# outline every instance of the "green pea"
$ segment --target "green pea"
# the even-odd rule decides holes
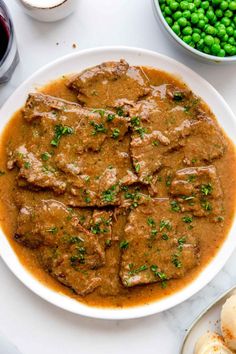
[[[220,9],[224,11],[228,8],[228,2],[226,1],[222,1],[220,5]]]
[[[193,13],[191,16],[191,22],[194,24],[198,23],[199,19],[199,17],[197,13]]]
[[[197,33],[200,34],[201,32],[202,31],[198,28],[193,28],[193,33]]]
[[[227,33],[226,32],[224,28],[218,28],[217,34],[219,38],[220,36],[220,38],[225,37],[223,36]]]
[[[183,36],[183,41],[188,44],[190,43],[192,39],[191,36],[192,35],[185,35],[187,36]]]
[[[210,35],[206,35],[204,39],[205,44],[208,46],[212,46],[214,43],[214,38]]]
[[[196,7],[199,7],[201,4],[201,0],[194,0],[194,3]]]
[[[189,5],[188,9],[192,12],[193,12],[197,9],[196,8],[195,4],[190,2]]]
[[[216,44],[220,44],[220,39],[216,37],[214,39],[214,43]]]
[[[182,17],[182,12],[180,11],[176,11],[173,15],[174,20],[177,21],[178,19]]]
[[[231,50],[231,45],[226,43],[224,46],[224,49],[227,54],[230,54]]]
[[[213,10],[209,10],[206,12],[206,16],[209,20],[214,18],[214,14]]]
[[[205,30],[207,34],[214,35],[216,34],[216,30],[213,26],[209,25],[207,25]]]
[[[210,54],[210,48],[208,46],[205,46],[204,45],[203,50],[206,54]]]
[[[226,28],[226,33],[231,36],[232,34],[233,36],[234,30],[232,26],[231,26],[230,26]]]
[[[172,15],[172,12],[170,8],[166,6],[164,11],[165,15],[169,15],[168,16]]]
[[[216,9],[215,12],[216,17],[220,18],[223,17],[223,11],[220,9]]]
[[[235,37],[231,37],[228,39],[228,43],[232,45],[233,47],[236,43],[236,42],[234,38]]]
[[[169,26],[171,26],[173,22],[172,18],[170,17],[165,17],[165,19]]]
[[[193,33],[192,35],[192,39],[194,43],[198,43],[200,41],[201,37],[199,33]]]
[[[233,11],[236,11],[236,1],[230,1],[229,5],[229,9]]]
[[[230,18],[233,16],[233,12],[231,10],[227,10],[224,12],[224,16]]]
[[[204,9],[208,9],[210,5],[209,2],[210,1],[203,1],[201,5],[202,8]]]
[[[224,42],[227,42],[229,38],[228,34],[225,34],[222,39]]]
[[[205,39],[204,38],[206,37],[206,33],[205,32],[201,32],[201,38]]]
[[[206,24],[204,20],[199,20],[198,25],[199,28],[204,28]]]
[[[219,44],[214,44],[211,46],[211,50],[214,55],[218,55],[219,51],[220,53],[221,48]]]
[[[236,40],[236,31],[235,29],[233,35]]]
[[[189,26],[185,26],[187,27],[183,28],[182,33],[187,36],[192,34],[192,28]]]
[[[185,10],[183,13],[183,17],[187,18],[185,19],[190,19],[191,17],[191,12],[189,10]]]
[[[212,4],[215,5],[219,5],[220,4],[222,0],[212,0]]]
[[[187,10],[189,7],[189,3],[186,1],[181,1],[180,4],[180,8],[183,10]]]
[[[236,46],[231,46],[231,51],[230,55],[236,55]]]
[[[176,11],[179,7],[179,3],[176,1],[172,1],[169,5],[169,6],[172,11]]]
[[[178,23],[180,27],[185,27],[187,25],[187,21],[186,18],[182,17],[178,19]]]
[[[172,30],[178,35],[180,34],[180,26],[176,23],[172,26]]]
[[[226,54],[224,49],[222,49],[218,52],[217,56],[221,57],[225,57],[225,53]]]

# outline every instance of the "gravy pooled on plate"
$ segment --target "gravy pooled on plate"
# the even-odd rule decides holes
[[[236,181],[234,172],[236,165],[234,146],[219,126],[212,112],[200,98],[195,96],[187,86],[170,74],[146,67],[134,67],[122,60],[118,62],[108,62],[86,70],[72,77],[63,77],[43,88],[40,92],[30,93],[23,109],[17,112],[7,126],[1,139],[0,180],[0,198],[1,226],[22,263],[44,284],[90,305],[120,307],[148,303],[172,294],[190,283],[216,254],[226,237],[234,217]]]

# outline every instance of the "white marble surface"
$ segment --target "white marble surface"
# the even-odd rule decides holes
[[[67,313],[45,302],[25,288],[10,272],[0,259],[0,277],[1,281],[0,298],[0,331],[10,338],[24,354],[70,354],[74,353],[99,354],[123,354],[127,353],[146,354],[173,354],[178,353],[178,349],[186,329],[197,314],[221,292],[236,283],[234,277],[236,251],[225,267],[211,283],[199,293],[181,305],[165,313],[138,320],[109,322],[89,319]],[[6,86],[0,88],[0,103],[1,105],[17,86],[32,73],[41,66],[62,55],[86,48],[108,45],[124,45],[140,47],[158,51],[173,57],[191,67],[216,87],[236,113],[236,65],[218,66],[198,62],[171,44],[161,31],[155,20],[152,10],[151,0],[78,0],[78,10],[72,16],[60,22],[52,24],[39,23],[24,15],[13,0],[5,0],[9,6],[14,20],[20,52],[21,61],[10,83]],[[77,44],[77,49],[72,48],[73,43]]]

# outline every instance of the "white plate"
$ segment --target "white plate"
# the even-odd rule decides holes
[[[212,109],[218,119],[220,124],[232,140],[236,142],[236,119],[232,112],[224,100],[212,86],[197,74],[185,66],[174,60],[163,55],[153,52],[141,49],[124,47],[111,47],[107,48],[100,48],[83,51],[69,55],[55,61],[39,70],[23,83],[13,94],[4,105],[0,111],[0,134],[15,111],[24,105],[28,93],[47,83],[51,80],[55,79],[65,74],[77,72],[105,61],[113,60],[126,59],[130,64],[150,66],[172,73],[184,80],[195,93],[203,98]],[[2,258],[14,274],[29,288],[38,295],[51,303],[74,313],[90,317],[108,319],[126,319],[142,317],[160,312],[170,308],[186,300],[210,282],[216,274],[220,271],[235,248],[236,242],[236,220],[235,220],[226,240],[217,255],[198,277],[190,284],[183,289],[170,296],[158,301],[143,305],[130,308],[118,309],[107,309],[91,307],[88,306],[46,287],[35,278],[22,266],[4,234],[0,230],[0,250]]]

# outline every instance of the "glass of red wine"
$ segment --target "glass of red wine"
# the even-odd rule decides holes
[[[15,35],[13,25],[10,16],[9,12],[4,2],[0,0],[0,84],[3,84],[9,81],[13,73],[15,68],[19,61],[19,57],[17,47]]]

